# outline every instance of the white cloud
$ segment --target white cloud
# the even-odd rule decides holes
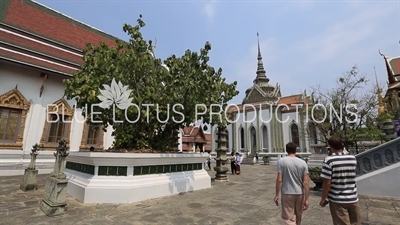
[[[214,18],[216,11],[216,5],[215,1],[211,0],[212,1],[207,2],[204,7],[203,10],[203,12],[206,16],[208,20],[212,22]]]
[[[297,48],[305,54],[310,56],[308,60],[311,63],[317,63],[334,59],[339,55],[342,55],[349,50],[353,46],[369,38],[374,35],[377,35],[376,30],[381,23],[383,18],[393,12],[394,12],[392,5],[387,4],[381,6],[379,10],[373,7],[369,7],[365,9],[360,13],[355,14],[355,17],[348,20],[331,25],[328,24],[326,30],[317,36],[298,42]]]

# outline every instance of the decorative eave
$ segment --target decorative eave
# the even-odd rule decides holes
[[[103,41],[110,46],[117,46],[116,41],[118,38],[112,36],[45,6],[36,2],[29,0],[2,0],[0,3],[0,59],[1,61],[29,67],[53,74],[71,77],[80,67],[83,63],[83,49],[86,49],[86,44],[89,43],[96,45]],[[48,24],[46,21],[52,21]]]
[[[384,58],[388,76],[388,84],[390,85],[400,81],[400,57],[389,57],[381,53],[379,49],[379,54]]]

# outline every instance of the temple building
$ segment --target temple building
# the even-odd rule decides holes
[[[71,77],[83,62],[83,51],[86,47],[86,43],[98,44],[102,41],[113,47],[117,38],[71,18],[36,2],[28,0],[1,0],[0,5],[0,175],[15,175],[24,173],[22,169],[29,163],[31,149],[34,144],[38,143],[43,151],[40,152],[37,163],[40,172],[51,172],[54,161],[53,151],[58,144],[57,141],[63,138],[69,141],[70,151],[85,151],[92,147],[102,150],[111,146],[113,142],[110,129],[106,134],[95,126],[86,124],[82,115],[75,115],[81,122],[74,120],[70,122],[76,113],[74,109],[75,101],[67,101],[64,97],[65,86],[62,81]],[[51,110],[63,114],[65,118],[55,123],[48,123],[53,119],[47,118],[47,105],[55,106]]]
[[[400,119],[400,104],[399,100],[400,94],[400,56],[396,57],[390,57],[383,54],[379,52],[380,54],[384,59],[386,66],[388,79],[387,84],[388,89],[385,95],[385,97],[387,100],[386,109],[394,115],[394,120],[399,121]]]
[[[37,167],[40,173],[52,171],[54,160],[53,152],[60,139],[68,139],[70,151],[87,151],[91,148],[102,150],[110,148],[113,144],[112,129],[103,132],[99,125],[88,125],[79,110],[74,109],[75,100],[67,100],[64,96],[65,85],[62,80],[71,78],[83,62],[83,50],[88,42],[97,46],[102,41],[111,46],[115,46],[117,38],[56,11],[34,1],[28,0],[1,0],[0,5],[0,175],[14,175],[23,174],[23,169],[29,164],[31,147],[38,142],[41,150],[37,160]],[[203,132],[203,128],[196,127],[184,128],[179,134],[179,150],[194,151],[210,151],[211,135]],[[56,121],[56,115],[48,114],[48,110],[52,112],[57,112],[60,119],[62,114],[64,118],[55,123],[50,121]]]
[[[319,145],[317,137],[317,130],[313,124],[308,124],[306,120],[305,107],[296,106],[296,104],[301,105],[311,104],[313,100],[311,96],[307,96],[306,92],[288,96],[282,96],[279,84],[271,85],[270,80],[267,76],[262,59],[259,42],[258,43],[258,54],[257,61],[256,76],[253,82],[253,86],[247,89],[242,103],[236,107],[231,107],[229,110],[233,117],[234,122],[227,127],[229,151],[236,151],[249,154],[262,153],[284,153],[286,143],[293,142],[297,144],[298,148],[298,152],[308,153],[313,146]],[[214,152],[218,146],[215,141],[217,138],[217,127],[214,126],[212,132],[212,148]]]
[[[86,124],[79,110],[74,109],[75,102],[64,98],[65,85],[62,80],[71,78],[83,62],[83,51],[88,43],[96,45],[102,41],[113,47],[117,38],[31,0],[1,0],[0,5],[0,175],[20,175],[30,160],[30,150],[37,142],[42,149],[37,160],[38,172],[50,172],[53,168],[54,159],[53,152],[59,139],[69,140],[70,151],[88,151],[91,147],[100,150],[107,149],[113,145],[112,129],[102,132],[99,126]],[[282,97],[279,85],[271,85],[264,69],[260,49],[258,49],[258,66],[253,86],[246,91],[246,96],[239,110],[232,108],[231,112],[238,121],[227,128],[229,135],[228,147],[230,151],[269,152],[283,152],[285,143],[291,141],[297,143],[300,151],[308,151],[310,144],[316,143],[316,139],[307,133],[307,125],[302,114],[297,120],[295,108],[282,108],[272,111],[266,106],[258,107],[259,103],[297,104],[296,103],[306,104],[312,100],[305,92],[297,95]],[[182,129],[179,133],[179,150],[188,152],[203,151],[215,151],[216,145],[215,127],[206,129],[198,125]],[[64,116],[64,120],[53,123],[48,122],[54,120],[48,110]],[[280,124],[278,117],[285,121],[285,117],[289,118],[287,122]],[[246,104],[255,105],[257,109],[247,108]],[[46,109],[51,104],[53,108]],[[244,118],[250,122],[243,122]]]

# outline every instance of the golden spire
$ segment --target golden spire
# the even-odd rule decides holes
[[[382,91],[379,85],[379,84],[377,76],[375,66],[374,68],[376,81],[377,91],[379,105],[378,110],[378,115],[380,115],[384,113],[386,111],[384,102],[382,96]]]

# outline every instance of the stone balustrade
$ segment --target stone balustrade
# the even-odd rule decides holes
[[[364,151],[356,155],[357,161],[357,177],[377,170],[400,162],[400,138],[396,139],[392,140],[383,144],[370,149],[368,151]]]

